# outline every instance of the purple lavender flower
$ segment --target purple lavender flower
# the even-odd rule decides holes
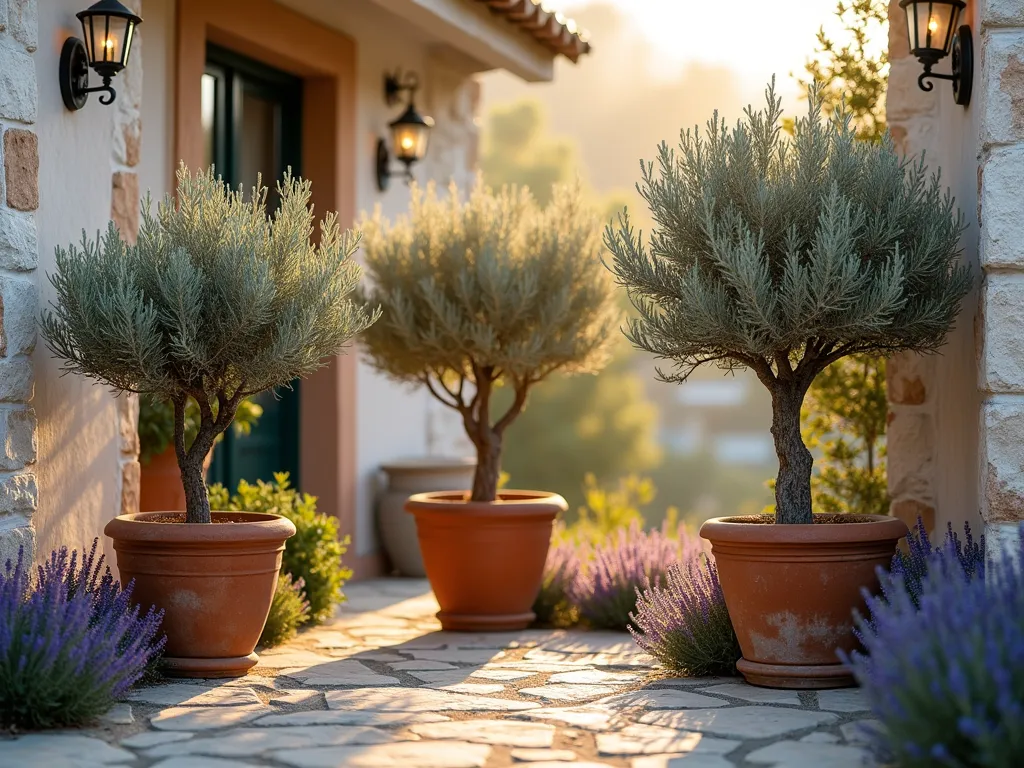
[[[850,665],[876,717],[886,726],[875,735],[876,750],[888,761],[912,768],[941,765],[1007,768],[1024,764],[1024,605],[1023,543],[1014,558],[1006,555],[985,567],[981,546],[969,538],[964,548],[952,544],[949,533],[945,544],[934,551],[920,532],[905,565],[890,575],[884,595],[868,598],[869,618],[858,617],[857,623],[864,650],[842,658]]]
[[[630,616],[632,624],[628,629],[638,644],[670,671],[685,676],[736,675],[735,665],[741,654],[737,638],[733,629],[714,562],[706,554],[702,553],[672,567],[667,572],[664,588],[647,583],[643,591],[638,593],[636,612]]]
[[[942,544],[936,547],[932,546],[922,519],[919,517],[916,526],[907,537],[908,549],[906,553],[898,551],[893,559],[890,572],[892,578],[899,577],[915,604],[920,594],[922,581],[927,573],[929,563],[936,553],[948,552],[951,559],[955,559],[968,577],[978,576],[984,579],[985,559],[984,536],[975,542],[969,523],[964,523],[965,540],[961,541],[949,522]]]
[[[533,605],[533,610],[536,615],[536,624],[544,626],[572,626],[578,618],[576,610],[569,600],[569,590],[573,581],[581,570],[588,548],[585,544],[580,544],[568,539],[564,539],[551,546],[548,553],[540,592]]]
[[[159,654],[166,640],[158,635],[163,613],[152,608],[144,615],[130,602],[132,584],[122,590],[111,574],[95,556],[97,541],[79,568],[77,553],[58,549],[39,569],[34,585],[22,551],[14,565],[9,560],[0,576],[0,726],[42,728],[84,724],[103,712],[144,674],[150,661]]]
[[[597,628],[626,629],[637,606],[638,589],[664,584],[667,572],[671,566],[696,556],[702,549],[700,542],[681,525],[673,537],[667,528],[646,532],[635,522],[626,529],[621,529],[595,548],[592,559],[578,574],[569,587],[569,599],[589,625]]]

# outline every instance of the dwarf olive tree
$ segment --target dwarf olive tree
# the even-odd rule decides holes
[[[525,188],[505,187],[499,193],[479,184],[464,201],[454,184],[443,199],[432,186],[413,189],[410,212],[391,223],[378,214],[361,223],[366,268],[372,281],[365,300],[383,307],[383,317],[363,336],[374,365],[397,381],[422,383],[443,404],[457,410],[479,457],[471,497],[476,502],[496,499],[503,437],[507,428],[522,412],[532,387],[556,371],[593,372],[605,362],[609,340],[618,319],[613,278],[600,268],[600,225],[573,187],[556,187],[549,205],[541,209]],[[510,406],[492,415],[494,388],[506,384],[514,394]]]
[[[811,88],[809,114],[796,121],[792,140],[781,133],[781,106],[772,86],[767,91],[767,106],[758,112],[751,107],[731,131],[716,114],[703,134],[696,130],[682,132],[678,153],[662,143],[656,163],[642,163],[641,194],[649,206],[655,223],[646,245],[624,213],[617,228],[608,227],[605,240],[613,258],[610,268],[627,289],[639,315],[630,321],[625,335],[638,347],[674,363],[672,370],[657,372],[665,381],[683,381],[699,365],[713,362],[728,370],[748,366],[771,393],[773,405],[772,433],[780,466],[775,489],[777,523],[812,523],[811,485],[812,457],[801,437],[800,412],[804,396],[816,375],[836,360],[855,353],[888,354],[905,350],[931,352],[941,347],[971,284],[969,269],[959,263],[958,239],[965,225],[950,196],[920,160],[902,160],[887,137],[878,143],[858,141],[848,113],[841,109],[825,119],[819,89]]]
[[[112,223],[103,238],[56,250],[56,271],[49,278],[58,295],[52,311],[45,312],[41,324],[51,352],[64,361],[65,371],[86,375],[121,392],[150,394],[174,405],[174,445],[185,489],[188,523],[210,523],[210,507],[203,474],[203,461],[245,397],[277,387],[314,372],[377,316],[350,298],[361,272],[350,258],[358,247],[358,236],[340,227],[336,215],[329,212],[320,223],[318,243],[311,242],[314,222],[309,182],[286,175],[278,187],[280,206],[271,216],[266,211],[267,188],[259,184],[247,195],[227,188],[211,169],[192,176],[183,165],[177,172],[177,200],[168,196],[153,213],[147,200],[136,245],[125,243]],[[186,446],[186,404],[191,397],[199,407],[199,424],[190,446]]]

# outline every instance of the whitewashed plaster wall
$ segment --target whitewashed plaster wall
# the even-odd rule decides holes
[[[144,39],[158,32],[141,26],[129,71],[117,78],[118,99],[113,106],[101,106],[94,94],[79,112],[67,111],[60,97],[57,70],[61,46],[67,36],[81,36],[81,27],[74,15],[84,6],[75,0],[50,0],[39,4],[39,49],[35,54],[39,104],[37,127],[40,147],[38,231],[39,260],[38,283],[44,307],[56,297],[44,275],[54,270],[56,247],[79,242],[84,230],[91,239],[114,217],[131,222],[139,200],[132,167],[139,162],[138,130],[125,128],[136,123],[141,95]],[[137,448],[132,429],[136,415],[129,398],[115,398],[104,388],[83,377],[61,375],[59,362],[53,359],[42,342],[34,350],[39,456],[37,468],[40,492],[39,508],[35,518],[38,557],[60,546],[87,547],[111,518],[137,505]]]

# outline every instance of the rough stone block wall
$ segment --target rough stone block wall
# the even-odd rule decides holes
[[[978,182],[981,226],[980,257],[983,272],[981,342],[979,381],[984,400],[981,418],[981,458],[982,514],[990,541],[1017,541],[1020,523],[1024,518],[1024,193],[1024,0],[987,0],[981,7],[980,56],[976,58],[976,89],[981,118]]]
[[[37,46],[37,0],[0,0],[0,195],[0,567],[23,546],[29,559],[34,556],[34,533],[31,519],[37,508],[38,494],[34,467],[37,456],[36,419],[32,404],[34,385],[31,355],[35,346],[38,297],[35,271],[38,258],[35,212],[39,206],[39,146],[33,126],[37,118],[37,94],[34,56]]]
[[[892,514],[912,526],[920,515],[929,529],[934,529],[936,514],[935,481],[935,358],[902,352],[891,358],[886,366],[890,409],[887,432],[888,464],[887,469]],[[922,92],[916,83],[922,66],[909,52],[906,15],[897,0],[892,0],[889,9],[889,51],[890,69],[886,106],[887,122],[896,146],[901,152],[914,155],[933,152],[937,138],[935,127],[938,111],[936,94]]]
[[[137,170],[140,158],[142,135],[141,108],[143,71],[142,64],[143,24],[135,34],[128,67],[118,75],[116,85],[118,94],[114,103],[112,173],[111,218],[127,242],[134,243],[138,235],[140,215],[140,188]],[[118,514],[131,514],[139,511],[140,487],[139,441],[138,432],[139,404],[137,395],[124,393],[117,397],[117,411],[120,457],[119,463],[120,507]],[[141,0],[125,0],[125,4],[142,17]]]

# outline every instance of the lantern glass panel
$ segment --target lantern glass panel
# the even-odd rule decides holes
[[[946,2],[920,1],[909,3],[906,9],[911,50],[927,50],[940,51],[944,54],[948,53],[960,8],[954,3]]]
[[[99,14],[87,16],[82,19],[83,30],[87,54],[92,65],[111,69],[120,70],[127,62],[135,26],[133,20],[125,17]]]
[[[392,131],[393,151],[397,158],[404,161],[413,160],[417,161],[422,160],[426,153],[429,135],[429,130],[428,126],[416,123],[398,123],[391,126]]]

